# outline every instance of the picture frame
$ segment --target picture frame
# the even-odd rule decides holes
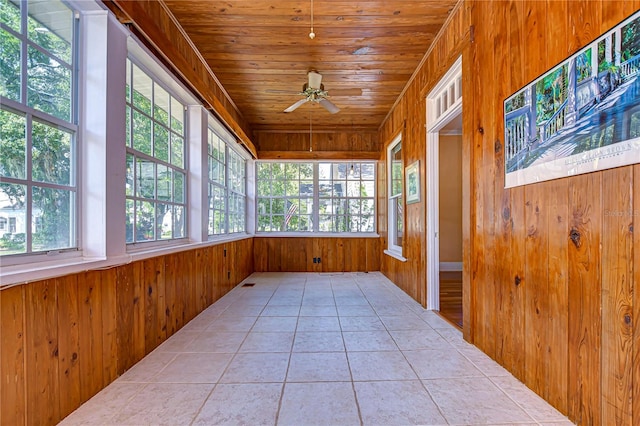
[[[405,168],[406,201],[406,204],[416,203],[420,202],[420,183],[419,164],[419,160],[416,160],[415,162]]]
[[[640,162],[640,12],[635,12],[626,19],[504,100],[504,156],[505,188],[513,187],[633,164]]]

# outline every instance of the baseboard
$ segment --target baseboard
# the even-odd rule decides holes
[[[463,263],[461,262],[440,262],[439,265],[439,270],[442,271],[462,271],[463,267]]]

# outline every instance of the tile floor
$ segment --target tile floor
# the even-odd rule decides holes
[[[424,310],[380,273],[319,274],[315,273],[255,273],[244,281],[255,283],[254,287],[237,287],[202,313],[131,369],[65,419],[62,425],[141,425],[152,424],[181,425],[464,425],[571,425],[567,419],[480,351],[463,341],[460,333],[434,313]]]

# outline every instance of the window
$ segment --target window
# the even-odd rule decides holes
[[[258,162],[256,174],[257,198],[257,232],[305,232],[356,233],[375,232],[375,162],[290,162],[284,163]]]
[[[73,11],[60,1],[34,2],[0,0],[0,122],[0,210],[9,220],[8,232],[0,237],[0,255],[25,254],[77,248],[77,142],[76,61],[76,24]]]
[[[403,209],[404,205],[403,198],[403,166],[401,144],[401,139],[399,136],[391,145],[388,150],[388,169],[389,183],[388,192],[389,196],[388,201],[388,230],[389,234],[388,239],[389,250],[394,253],[401,255],[402,251],[403,242],[404,214]]]
[[[245,232],[246,226],[245,202],[246,196],[246,160],[225,143],[210,127],[208,132],[209,198],[209,212],[208,235],[215,235]]]
[[[126,164],[126,242],[131,243],[177,239],[186,237],[186,219],[185,110],[184,105],[164,88],[139,66],[127,59],[126,117],[126,143],[127,147]]]

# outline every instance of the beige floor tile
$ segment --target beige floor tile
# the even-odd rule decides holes
[[[484,377],[483,373],[479,370],[463,356],[451,348],[447,349],[435,346],[439,349],[425,350],[403,351],[405,357],[421,379],[429,379],[459,377]]]
[[[387,331],[363,331],[361,332],[343,332],[343,337],[347,351],[394,351],[399,349]]]
[[[235,332],[213,331],[204,331],[195,339],[183,348],[185,352],[204,352],[227,353],[236,353],[247,335],[247,332]]]
[[[300,317],[298,321],[297,328],[297,332],[320,331],[341,331],[340,323],[338,317],[332,316],[325,317],[319,316],[311,316],[307,317]]]
[[[262,316],[258,318],[252,329],[252,332],[294,332],[296,329],[298,318],[297,316]]]
[[[402,380],[417,380],[418,377],[400,351],[387,351],[385,352],[348,352],[347,354],[352,375],[354,381]]]
[[[163,370],[153,377],[153,382],[172,383],[216,383],[219,379],[232,358],[233,354],[215,353],[179,353]]]
[[[455,424],[498,424],[524,422],[533,422],[533,419],[487,378],[472,377],[474,378],[451,378],[422,381],[448,422]]]
[[[245,425],[275,425],[278,407],[283,385],[278,383],[259,383],[255,384],[218,384],[203,406],[193,424],[198,425],[226,425],[230,426]]]
[[[104,389],[64,419],[59,425],[66,426],[86,425],[88,426],[113,424],[113,417],[133,398],[142,391],[147,384],[135,383],[121,383],[116,381]]]
[[[286,381],[289,382],[300,382],[351,381],[351,376],[345,352],[333,352],[311,353],[299,352],[301,353],[292,353]]]
[[[339,425],[343,426],[360,425],[360,421],[352,384],[348,382],[329,382],[325,383],[289,383],[285,385],[278,421],[279,426],[314,426]]]
[[[385,327],[377,316],[373,317],[368,316],[362,317],[347,317],[341,316],[339,319],[341,326],[342,331],[386,331]]]
[[[296,332],[293,348],[293,352],[330,352],[343,351],[345,350],[342,336],[340,332],[326,332]]]
[[[213,388],[213,384],[175,384],[160,383],[148,385],[125,406],[120,408],[113,420],[113,424],[120,425],[183,425],[190,424],[193,420]]]
[[[290,353],[238,353],[231,362],[220,380],[221,383],[251,383],[284,382],[289,361]]]
[[[291,352],[294,336],[294,332],[250,332],[247,336],[240,348],[238,352]]]
[[[438,408],[424,388],[421,381],[410,381],[356,382],[354,385],[364,425],[447,425],[446,421],[440,412]]]
[[[420,330],[390,330],[389,332],[396,344],[402,350],[434,349],[435,348],[451,348],[448,342],[441,337],[441,335],[431,328]]]

